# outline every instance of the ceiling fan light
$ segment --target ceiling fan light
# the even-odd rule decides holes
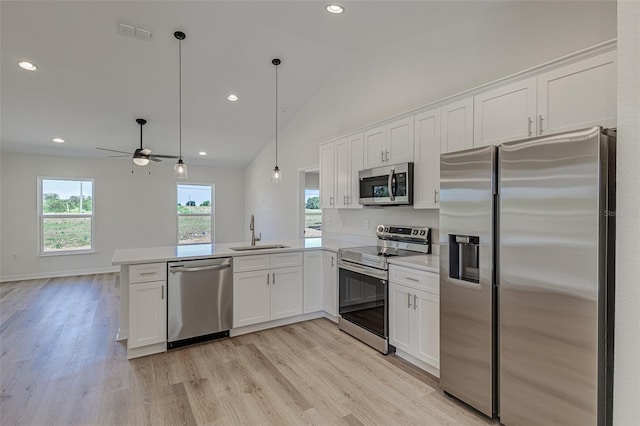
[[[134,157],[133,160],[134,164],[138,165],[139,166],[144,166],[148,164],[149,164],[149,159],[145,157]]]
[[[183,159],[179,159],[179,160],[174,166],[174,178],[177,179],[188,179],[187,166],[182,160]]]

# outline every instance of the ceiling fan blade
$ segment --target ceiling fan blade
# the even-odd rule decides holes
[[[147,155],[151,154],[152,151],[150,149],[146,148],[145,148],[140,151],[140,154],[147,156]]]
[[[101,150],[107,151],[120,153],[125,154],[132,155],[133,153],[126,152],[122,151],[109,149],[97,147],[96,149]]]
[[[151,157],[162,158],[170,158],[174,159],[179,158],[178,156],[170,155],[164,155],[156,154],[152,154]]]
[[[112,158],[118,158],[129,157],[130,159],[130,155],[111,155],[107,157]]]
[[[156,162],[160,162],[163,161],[159,159],[154,157],[155,156],[151,156],[150,155],[149,160]]]

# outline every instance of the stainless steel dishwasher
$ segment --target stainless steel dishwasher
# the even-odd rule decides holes
[[[232,257],[210,259],[168,262],[168,322],[167,327],[168,349],[222,337],[228,337],[233,322],[233,274]]]

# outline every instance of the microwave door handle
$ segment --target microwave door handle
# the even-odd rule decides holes
[[[392,168],[390,171],[388,178],[388,188],[389,196],[391,201],[395,201],[394,185],[395,170]]]

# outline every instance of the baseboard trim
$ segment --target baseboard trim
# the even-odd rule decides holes
[[[439,368],[431,365],[419,359],[412,355],[402,351],[396,348],[396,356],[397,356],[438,378],[440,378],[440,372]]]
[[[66,277],[71,276],[88,275],[104,273],[120,272],[120,267],[117,266],[113,267],[99,268],[82,270],[60,271],[45,272],[33,274],[14,275],[0,276],[0,282],[21,281],[25,280],[49,278]]]
[[[237,328],[231,329],[230,332],[230,337],[233,337],[277,327],[324,317],[324,311],[317,311],[319,312],[310,313],[277,320],[260,323]]]

